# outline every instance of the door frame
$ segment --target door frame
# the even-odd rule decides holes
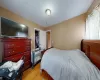
[[[46,36],[48,31],[49,33],[50,31],[50,44],[52,48],[52,43],[51,34],[51,30],[46,30]],[[47,35],[46,37],[46,49],[47,47]]]

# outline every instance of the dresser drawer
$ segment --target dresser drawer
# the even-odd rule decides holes
[[[22,52],[31,51],[31,46],[27,46],[23,45],[24,46],[16,47],[14,49],[15,51],[21,53]]]
[[[27,51],[31,51],[31,46],[26,46],[25,49]]]
[[[19,41],[19,43],[24,43],[25,46],[30,46],[31,44],[31,40],[22,40],[24,41]]]
[[[4,61],[11,61],[15,62],[19,60],[20,60],[23,55],[24,54],[18,54],[16,55],[4,58]]]
[[[12,48],[16,46],[15,43],[16,42],[5,42],[4,45],[4,49],[7,49]]]
[[[24,52],[30,50],[30,49],[24,46],[20,46],[22,47],[16,47],[8,49],[4,49],[4,56],[6,57],[10,57],[8,56],[19,54]]]
[[[25,43],[25,41],[17,41],[13,42],[5,42],[4,45],[5,50],[6,49],[13,48],[17,47],[16,48],[24,46],[24,47],[27,46],[31,46],[31,44],[29,43]]]
[[[30,60],[24,63],[24,70],[30,67],[31,67],[31,61]]]
[[[25,61],[25,62],[29,60],[31,60],[31,52],[29,51],[25,52],[24,51]]]
[[[26,46],[22,45],[20,46],[16,46],[12,48],[10,48],[6,49],[8,48],[4,49],[4,56],[7,57],[15,54],[22,53],[26,51],[31,51],[31,46]]]
[[[17,54],[17,52],[13,49],[6,49],[8,50],[4,50],[4,55],[5,57],[9,57],[9,56]]]

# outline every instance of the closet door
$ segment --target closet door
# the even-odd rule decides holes
[[[40,30],[40,45],[41,49],[46,49],[46,31]]]

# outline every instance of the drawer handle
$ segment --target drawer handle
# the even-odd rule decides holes
[[[11,45],[14,46],[14,44]]]
[[[13,60],[15,59],[13,58],[12,58]]]
[[[21,46],[16,46],[19,48]]]

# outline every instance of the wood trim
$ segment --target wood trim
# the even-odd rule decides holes
[[[44,79],[49,80],[53,80],[53,78],[44,70],[42,70],[42,74],[41,75]]]
[[[94,65],[98,67],[100,70],[100,40],[82,40],[82,45],[81,43],[82,47],[83,48],[81,48],[84,53],[85,51],[85,53]]]
[[[47,30],[46,33],[46,48],[48,48],[48,44],[47,37],[48,39],[47,34],[49,31],[50,33],[50,45],[52,48],[52,43],[51,34],[51,30]]]

